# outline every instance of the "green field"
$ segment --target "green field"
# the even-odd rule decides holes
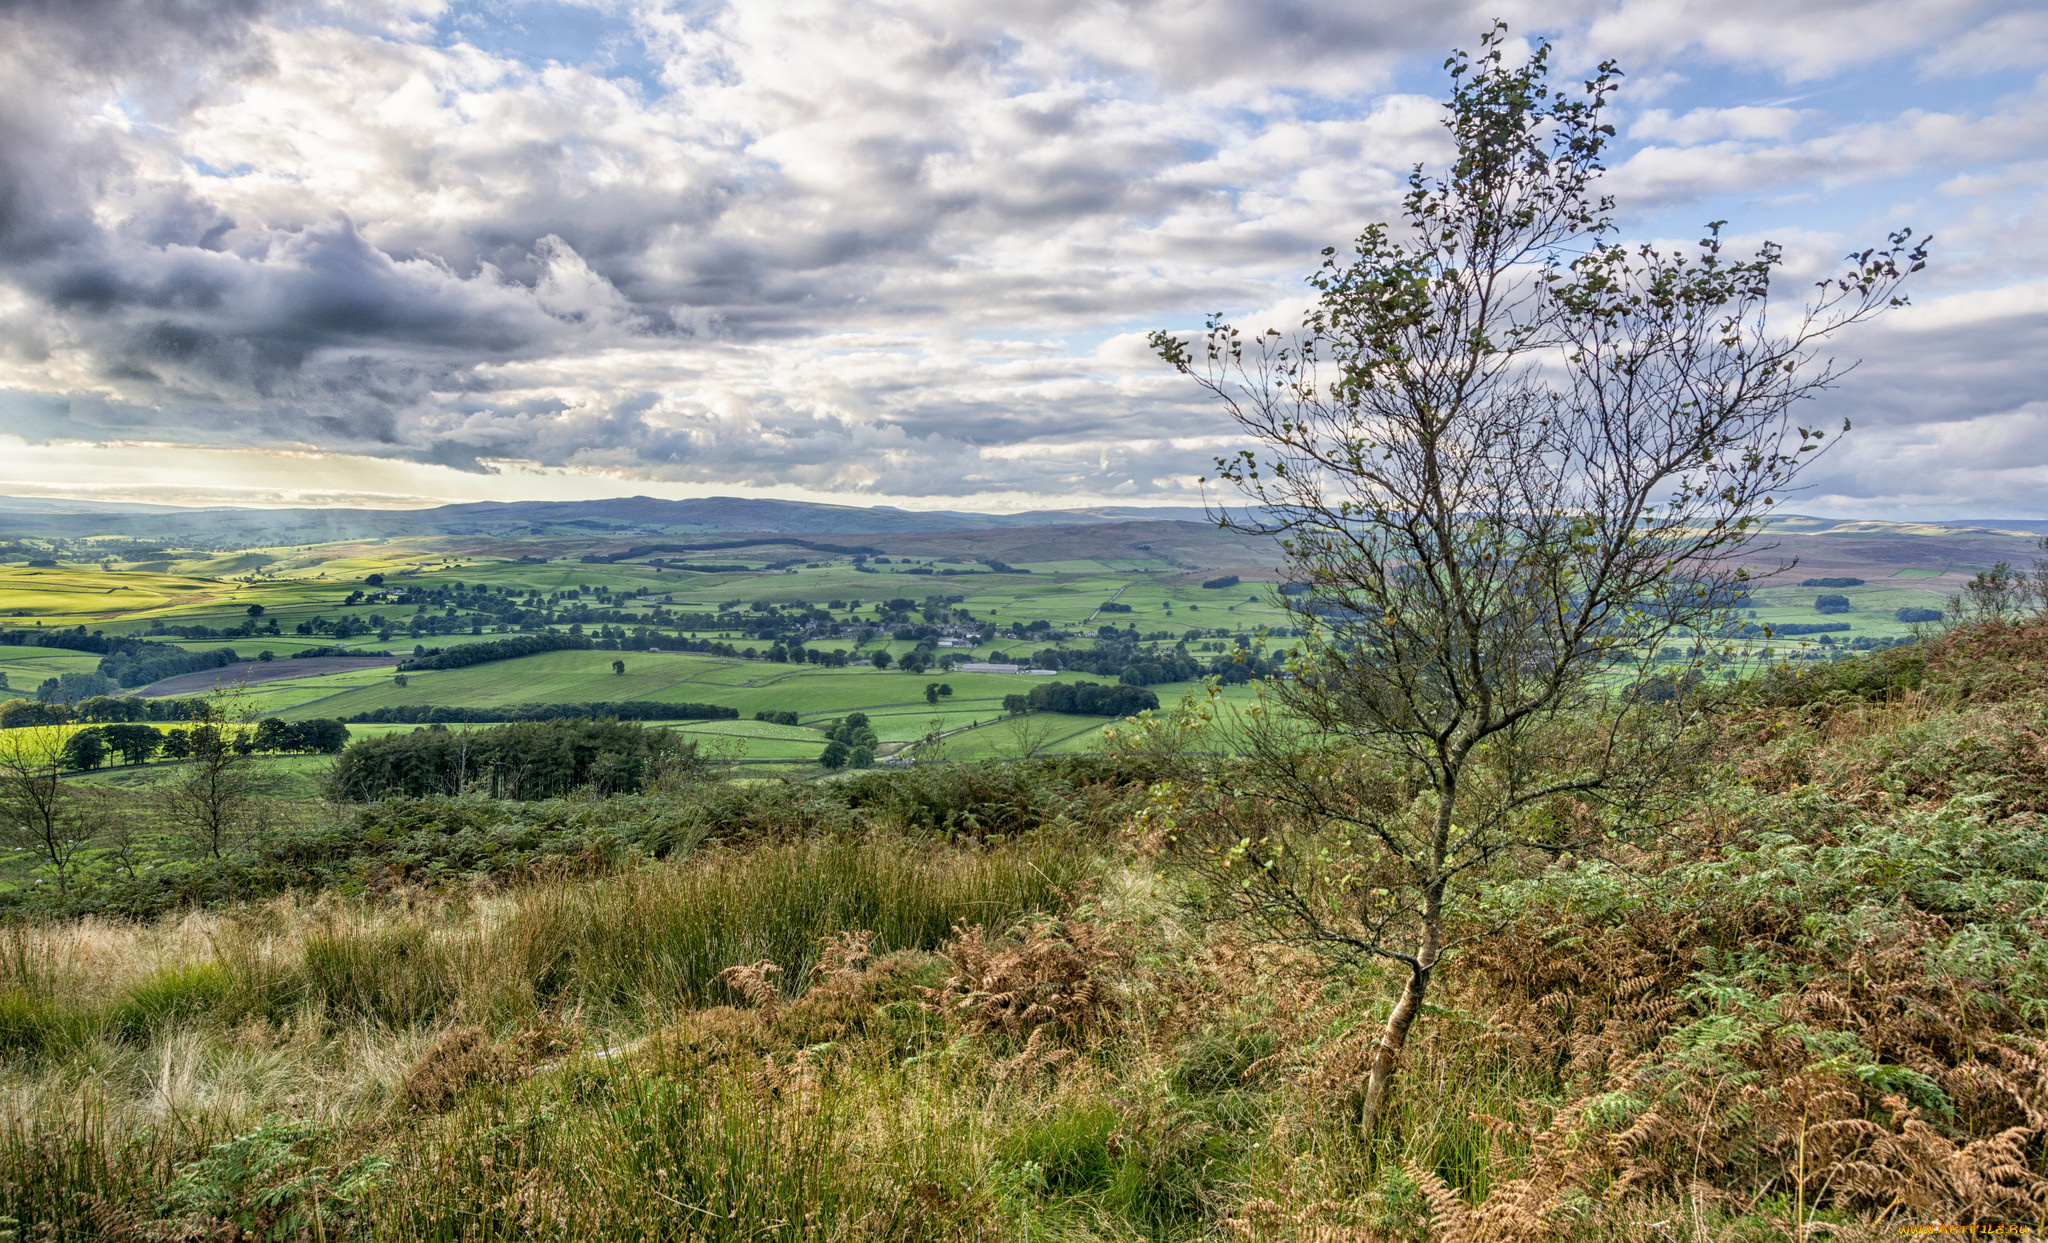
[[[240,659],[333,648],[401,656],[546,630],[589,634],[600,646],[442,670],[409,670],[401,687],[389,665],[289,678],[245,687],[242,708],[291,720],[346,716],[409,705],[488,709],[538,702],[699,702],[734,709],[738,721],[661,723],[745,764],[813,761],[824,747],[823,731],[851,711],[868,714],[885,761],[938,734],[927,753],[962,759],[1072,750],[1093,745],[1105,720],[1067,717],[1026,725],[1007,719],[1002,700],[1053,680],[1116,683],[1121,663],[1105,674],[1066,668],[1054,677],[869,668],[884,651],[895,665],[921,649],[930,660],[1070,663],[1179,657],[1201,671],[1222,668],[1235,648],[1277,628],[1270,647],[1285,648],[1291,621],[1267,581],[1204,589],[1213,573],[1148,555],[1079,555],[993,571],[965,557],[929,553],[870,560],[794,549],[735,548],[603,562],[501,542],[488,553],[444,539],[396,539],[168,555],[160,561],[0,568],[1,625],[79,626],[204,652],[231,647]],[[1948,593],[1934,568],[1860,570],[1866,585],[1836,590],[1851,601],[1848,614],[1818,614],[1815,588],[1762,579],[1742,620],[1773,626],[1847,622],[1848,632],[1749,641],[1739,663],[1827,657],[1844,646],[1908,635],[1897,609],[1940,606]],[[96,654],[0,645],[7,694],[32,693],[44,679],[98,669]],[[787,639],[844,666],[764,659]],[[771,726],[750,719],[759,711],[796,712],[799,726]],[[1151,688],[1167,704],[1193,685],[1184,680]],[[1687,657],[1669,646],[1640,654],[1659,663]],[[360,725],[357,737],[413,728],[409,725]],[[928,704],[924,688],[940,681],[953,693]],[[676,565],[745,566],[706,574]],[[675,650],[711,644],[720,652]]]
[[[1201,664],[1225,659],[1236,646],[1289,619],[1264,583],[1205,590],[1201,575],[1160,559],[1102,557],[1028,563],[1018,572],[987,572],[964,560],[899,558],[859,568],[851,559],[828,557],[771,570],[765,556],[705,553],[706,563],[747,563],[747,572],[692,573],[635,561],[602,564],[468,555],[413,539],[376,544],[274,548],[122,566],[0,567],[0,597],[47,626],[79,625],[201,652],[231,647],[241,659],[336,647],[404,655],[548,629],[604,634],[653,633],[645,643],[725,643],[733,654],[640,650],[561,651],[449,670],[409,670],[401,686],[389,665],[286,678],[237,688],[242,711],[294,720],[339,717],[410,705],[488,709],[535,702],[698,702],[734,709],[738,721],[658,722],[740,763],[812,764],[824,748],[823,730],[853,711],[867,714],[885,760],[937,735],[926,753],[964,759],[1062,752],[1094,745],[1106,719],[1049,715],[1027,724],[1009,719],[1002,700],[1052,681],[1114,683],[1118,676],[1069,669],[1049,676],[871,669],[866,661],[884,651],[897,663],[922,648],[932,661],[1033,663],[1043,651],[1086,654],[1109,642],[1096,633],[1106,625],[1133,658],[1179,646]],[[13,694],[30,693],[45,679],[97,670],[97,654],[36,647],[0,647],[0,668]],[[850,660],[844,667],[769,661],[766,631],[801,620],[806,648]],[[759,711],[795,712],[799,726],[772,725],[750,719]],[[357,738],[412,729],[410,723],[352,726]],[[1154,689],[1168,703],[1189,687],[1179,682]],[[931,682],[951,688],[935,705],[925,697]],[[507,622],[506,601],[532,607]],[[101,778],[115,784],[145,778],[116,772]],[[230,669],[215,684],[232,686]]]

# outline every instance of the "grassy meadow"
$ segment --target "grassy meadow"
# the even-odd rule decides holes
[[[1140,733],[1117,733],[1081,757],[848,772],[828,781],[714,778],[628,796],[501,804],[479,796],[342,805],[282,794],[231,858],[186,871],[191,896],[147,915],[15,913],[0,933],[0,1224],[26,1238],[1189,1240],[1867,1240],[1938,1227],[2039,1231],[2048,1215],[2048,924],[2047,621],[1957,631],[1931,643],[1776,674],[1733,689],[1706,724],[1712,746],[1668,824],[1615,826],[1606,849],[1567,860],[1505,860],[1467,883],[1461,939],[1376,1135],[1351,1126],[1365,1061],[1398,982],[1390,972],[1343,970],[1206,914],[1213,909],[1147,811],[1171,803]],[[745,720],[682,725],[769,745],[809,731]]]

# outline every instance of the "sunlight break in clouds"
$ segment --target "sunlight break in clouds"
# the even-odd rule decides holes
[[[16,0],[0,17],[0,448],[7,488],[145,499],[347,496],[361,500],[738,492],[946,507],[1025,508],[1094,500],[1185,502],[1216,449],[1219,418],[1141,348],[1147,327],[1193,328],[1210,308],[1259,324],[1297,319],[1317,251],[1394,212],[1407,166],[1442,154],[1440,60],[1497,16],[1557,42],[1563,82],[1610,54],[1628,71],[1612,178],[1630,234],[1690,241],[1711,218],[1819,264],[1904,222],[1938,235],[1921,307],[1844,344],[1871,359],[1826,403],[1860,428],[1817,475],[1827,506],[1860,513],[2047,512],[2040,370],[2048,310],[2023,282],[2042,256],[2048,93],[2038,56],[2008,54],[2048,38],[2034,5],[1940,1],[1408,5],[795,0],[788,4],[195,2]]]

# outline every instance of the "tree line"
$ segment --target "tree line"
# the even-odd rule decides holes
[[[465,707],[420,704],[391,706],[369,710],[343,718],[346,723],[359,724],[381,723],[426,724],[499,723],[564,719],[610,719],[630,721],[660,721],[737,719],[737,709],[705,703],[637,701],[594,701],[575,703],[528,703],[495,707]]]
[[[240,659],[231,647],[193,653],[169,644],[86,631],[82,625],[68,630],[49,630],[12,627],[0,629],[0,646],[42,647],[101,654],[97,672],[120,687],[137,687],[184,673],[223,667]]]
[[[405,671],[454,669],[560,650],[590,650],[596,642],[587,636],[553,631],[432,650],[400,663],[398,668]]]
[[[180,762],[207,754],[214,747],[225,746],[240,754],[339,754],[349,739],[349,731],[341,721],[330,718],[288,722],[272,717],[260,720],[251,728],[223,731],[220,726],[203,721],[181,729],[164,729],[141,723],[121,723],[77,729],[65,737],[60,755],[64,766],[75,771],[94,771],[115,758],[128,765],[142,765],[157,757]]]
[[[0,704],[0,729],[75,723],[104,724],[143,722],[180,722],[203,719],[206,709],[204,699],[147,699],[136,696],[121,697],[98,695],[72,703],[61,700],[18,698]]]
[[[585,789],[602,795],[634,793],[652,787],[662,776],[701,766],[697,742],[682,740],[666,730],[646,730],[637,723],[614,720],[560,719],[512,723],[484,730],[451,730],[435,726],[404,734],[358,740],[343,750],[329,782],[332,795],[357,802],[390,797],[454,796],[471,790],[514,800],[546,799]]]

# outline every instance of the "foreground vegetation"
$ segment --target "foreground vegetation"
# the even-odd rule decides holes
[[[175,907],[148,919],[20,917],[0,932],[0,1209],[25,1238],[1520,1239],[1870,1238],[1939,1223],[2040,1227],[2048,1213],[2048,837],[2048,622],[1989,622],[1922,645],[1754,681],[1718,705],[1699,782],[1660,826],[1615,824],[1604,849],[1484,876],[1441,977],[1436,1013],[1411,1042],[1390,1109],[1370,1139],[1353,1125],[1371,1048],[1401,980],[1369,971],[1340,972],[1203,915],[1217,908],[1166,832],[1170,735],[1200,736],[1205,705],[1159,718],[1098,758],[865,772],[826,783],[696,781],[625,798],[504,803],[473,797],[346,806],[306,803]],[[1560,799],[1543,815],[1599,816],[1598,807]]]

